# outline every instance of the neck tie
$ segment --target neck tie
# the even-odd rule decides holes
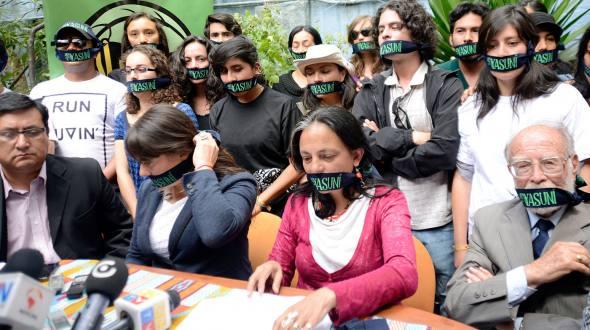
[[[533,250],[534,258],[537,259],[541,254],[546,244],[549,239],[548,231],[554,228],[554,224],[550,221],[541,219],[536,223],[535,227],[539,229],[539,233],[537,237],[533,241]]]

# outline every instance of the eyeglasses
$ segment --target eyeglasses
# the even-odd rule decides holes
[[[66,48],[71,44],[72,44],[76,47],[81,49],[85,47],[87,42],[87,39],[75,38],[72,38],[68,39],[60,39],[56,40],[54,44],[58,48]]]
[[[133,68],[127,67],[126,66],[124,70],[125,74],[129,75],[133,72],[135,71],[137,73],[144,73],[148,71],[156,71],[156,69],[154,68],[149,68],[144,66],[140,66],[140,67]]]
[[[372,29],[368,28],[367,29],[363,29],[359,31],[353,30],[350,33],[350,38],[353,40],[355,40],[361,35],[365,37],[369,37],[371,35]]]
[[[394,119],[393,118],[394,123],[397,128],[406,129],[411,129],[412,127],[409,121],[408,116],[406,112],[401,106],[402,101],[411,93],[409,93],[395,99],[392,105],[392,109],[391,109]]]
[[[21,133],[27,138],[31,138],[31,139],[39,137],[44,131],[45,133],[45,128],[37,127],[33,127],[22,130],[10,129],[0,130],[0,139],[9,142],[15,140]]]
[[[534,170],[535,163],[538,163],[542,172],[546,175],[553,176],[562,174],[564,170],[566,161],[569,157],[565,158],[555,156],[557,157],[550,157],[541,159],[537,162],[533,162],[532,160],[521,160],[513,162],[509,165],[510,171],[512,175],[516,178],[524,179],[528,178],[533,174]]]

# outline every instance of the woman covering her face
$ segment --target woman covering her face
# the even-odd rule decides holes
[[[128,91],[126,98],[127,110],[119,114],[115,120],[115,156],[117,179],[122,198],[131,214],[134,218],[137,201],[136,194],[141,184],[146,178],[139,173],[139,162],[128,154],[125,148],[124,142],[128,129],[155,104],[164,103],[176,106],[181,111],[191,118],[195,127],[198,128],[198,121],[192,109],[188,104],[182,103],[177,85],[172,82],[170,69],[167,58],[158,50],[150,46],[138,45],[123,55],[122,62],[126,76]]]
[[[132,240],[126,261],[136,264],[174,269],[188,272],[241,279],[246,279],[251,273],[251,266],[248,257],[248,243],[247,236],[250,220],[250,215],[256,196],[256,183],[252,175],[237,166],[231,155],[217,144],[215,132],[197,131],[192,120],[175,107],[165,104],[159,104],[154,106],[130,128],[125,141],[127,149],[132,157],[140,162],[140,174],[149,178],[142,184],[138,194],[138,205]]]
[[[275,329],[310,329],[329,314],[336,326],[355,317],[361,318],[370,315],[385,304],[396,303],[413,294],[417,286],[417,275],[414,250],[410,225],[410,217],[405,198],[399,190],[375,182],[370,174],[371,163],[367,141],[358,122],[352,114],[337,107],[319,108],[300,122],[294,132],[291,143],[291,154],[293,165],[306,173],[308,181],[293,194],[287,203],[275,244],[268,261],[257,268],[249,280],[248,290],[263,292],[268,279],[272,281],[272,291],[277,294],[281,286],[289,286],[296,270],[300,273],[297,287],[315,291],[304,299],[286,310],[275,322]]]
[[[463,232],[454,234],[467,236],[467,228],[472,226],[472,216],[479,209],[484,206],[516,198],[513,178],[507,168],[504,148],[511,137],[522,129],[536,123],[553,122],[564,126],[574,138],[576,152],[582,160],[590,157],[590,132],[585,128],[590,120],[590,110],[586,102],[577,90],[568,84],[560,82],[557,76],[547,67],[533,60],[534,46],[538,40],[534,24],[525,12],[513,6],[504,6],[493,11],[483,20],[479,36],[478,47],[483,56],[487,66],[481,71],[476,91],[459,109],[459,130],[461,142],[457,159],[457,170],[454,175],[452,197],[454,222],[462,223]],[[588,166],[583,166],[581,174],[588,178]]]
[[[296,107],[293,100],[288,96],[268,88],[265,84],[256,49],[250,40],[242,36],[238,36],[221,44],[212,50],[210,57],[215,79],[221,80],[228,95],[213,105],[210,114],[211,128],[221,134],[222,145],[234,156],[238,165],[255,174],[260,190],[264,190],[281,172],[289,163],[287,156],[290,135],[294,127],[301,117],[301,113]],[[279,214],[285,199],[272,205],[263,205],[266,209]]]

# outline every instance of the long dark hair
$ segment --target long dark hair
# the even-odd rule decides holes
[[[354,184],[343,190],[344,197],[350,200],[354,200],[359,195],[363,195],[369,197],[380,197],[384,195],[371,195],[366,191],[379,185],[387,185],[376,180],[372,175],[372,160],[370,154],[369,145],[359,123],[351,113],[339,107],[321,107],[310,114],[298,123],[292,134],[290,150],[290,154],[293,167],[299,171],[304,171],[303,162],[300,152],[300,141],[302,132],[313,124],[320,123],[325,125],[330,128],[351,151],[361,148],[365,151],[358,167],[361,171],[363,177],[364,185],[357,177]],[[316,191],[311,183],[307,182],[296,189],[295,194],[310,196],[315,200],[319,201],[320,208],[315,210],[317,216],[324,218],[333,215],[335,211],[335,203],[330,194],[321,194]]]
[[[187,75],[187,71],[186,64],[184,60],[184,56],[185,48],[190,44],[194,42],[201,44],[206,48],[207,55],[209,55],[212,47],[208,40],[202,37],[191,35],[184,39],[181,45],[180,44],[170,57],[170,64],[174,79],[174,80],[179,86],[181,90],[181,95],[183,96],[186,103],[190,103],[196,94],[196,88]],[[226,95],[223,89],[217,86],[217,89],[210,88],[206,88],[206,98],[209,104],[211,105]],[[209,67],[211,71],[211,65]]]
[[[362,22],[369,21],[373,25],[373,17],[368,15],[363,15],[355,18],[353,20],[347,28],[347,37],[348,43],[352,46],[354,42],[351,33],[354,29],[355,26]],[[371,51],[370,50],[371,58],[374,64],[372,71],[373,74],[381,72],[384,70],[384,65],[379,55],[379,51],[380,50],[376,49]],[[358,54],[353,54],[350,61],[353,65],[355,69],[355,74],[359,77],[364,76],[364,63],[362,57]],[[372,40],[377,47],[378,43],[376,40]],[[371,35],[373,39],[374,34],[372,33]],[[376,29],[372,26],[372,30]]]
[[[121,59],[120,67],[125,68],[125,63],[130,53],[137,52],[141,52],[149,58],[156,70],[156,74],[158,77],[165,76],[172,78],[172,74],[168,64],[168,61],[162,52],[149,46],[143,45],[137,45],[124,54]],[[176,83],[172,82],[168,87],[162,88],[150,92],[154,103],[167,103],[171,104],[182,101],[180,94],[178,85]],[[129,92],[126,95],[127,113],[134,114],[139,112],[140,106],[139,100],[133,93]]]
[[[323,43],[322,40],[320,33],[314,28],[312,26],[306,25],[301,25],[294,27],[289,34],[288,39],[288,47],[291,48],[292,46],[293,40],[295,35],[300,32],[303,31],[307,32],[312,35],[314,43],[314,45],[318,45]]]
[[[500,7],[490,12],[484,19],[479,33],[478,48],[480,53],[485,54],[492,39],[505,28],[510,25],[516,30],[520,38],[527,46],[527,52],[532,53],[533,47],[538,41],[538,36],[534,25],[528,14],[514,5]],[[531,59],[526,66],[524,71],[516,80],[512,101],[512,107],[514,112],[522,101],[532,99],[548,93],[552,92],[560,80],[551,70]],[[478,120],[483,119],[497,104],[499,96],[499,89],[497,81],[486,66],[481,70],[476,89],[477,101],[481,106],[478,115]]]
[[[341,106],[346,110],[351,111],[354,101],[356,94],[356,84],[351,77],[347,70],[337,65],[338,70],[344,70],[346,74],[343,84],[342,102]],[[313,111],[322,106],[320,99],[311,93],[310,87],[305,88],[302,100],[304,107],[310,111]]]
[[[168,104],[157,104],[152,107],[130,127],[125,140],[126,148],[130,155],[139,161],[148,161],[164,154],[177,154],[186,153],[190,156],[195,148],[193,137],[197,134],[197,130],[189,117],[175,107]],[[229,152],[220,146],[218,157],[213,169],[219,179],[226,175],[233,174],[245,171],[237,165],[234,159]]]
[[[223,87],[223,83],[220,77],[220,72],[227,61],[232,58],[237,58],[254,67],[259,63],[259,59],[257,51],[252,41],[244,36],[238,36],[236,37],[224,42],[213,49],[209,55],[210,64],[214,74],[210,74],[207,83],[207,87],[216,89],[220,86]],[[267,84],[263,73],[262,73],[257,76],[257,82],[262,85]]]
[[[155,23],[156,27],[159,37],[158,49],[162,51],[167,58],[169,55],[169,47],[167,37],[162,24],[159,19],[147,13],[143,12],[138,12],[128,16],[124,23],[122,40],[121,45],[121,54],[126,53],[129,49],[133,48],[128,38],[127,33],[127,29],[130,23],[135,20],[141,18],[145,18]]]
[[[584,33],[580,41],[576,57],[577,61],[577,66],[575,74],[575,78],[574,86],[578,89],[585,99],[590,99],[590,84],[585,74],[584,67],[584,57],[587,50],[588,44],[590,41],[590,26]]]

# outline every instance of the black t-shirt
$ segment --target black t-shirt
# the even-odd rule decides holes
[[[293,69],[287,73],[280,76],[279,78],[279,82],[274,84],[272,88],[277,91],[290,96],[294,98],[296,102],[301,100],[303,96],[305,89],[300,87],[297,83],[292,77]]]
[[[209,130],[211,129],[210,125],[209,114],[204,115],[200,115],[196,114],[199,126],[199,130]]]
[[[234,157],[238,165],[252,172],[259,169],[278,168],[283,169],[289,164],[287,154],[289,147],[291,132],[302,116],[295,103],[290,97],[265,87],[262,93],[252,102],[245,104],[238,102],[236,98],[230,95],[223,98],[214,104],[210,112],[210,120],[211,128],[219,132],[221,136],[221,143]]]

